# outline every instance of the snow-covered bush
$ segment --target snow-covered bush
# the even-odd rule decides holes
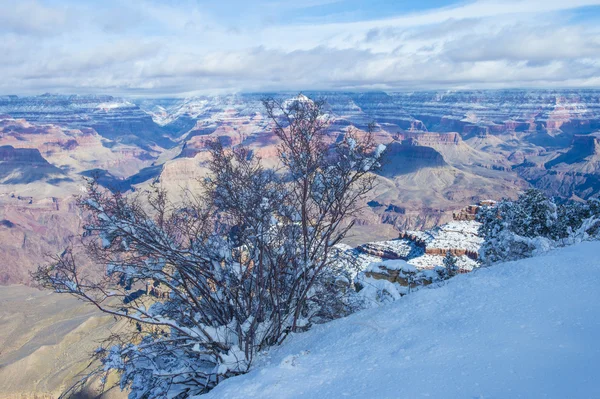
[[[591,216],[590,208],[587,203],[571,201],[559,206],[557,210],[557,219],[553,234],[556,239],[562,239],[567,237],[581,226],[583,220]]]
[[[530,188],[514,201],[503,199],[493,206],[480,208],[476,219],[482,223],[480,227],[480,233],[485,239],[480,251],[482,261],[487,264],[524,258],[545,252],[554,247],[568,244],[592,238],[597,236],[600,217],[600,206],[598,200],[592,199],[586,203],[570,202],[558,206],[541,192]]]
[[[567,242],[590,239],[596,237],[598,233],[595,222],[600,218],[600,201],[594,198],[584,202],[579,202],[571,201],[561,205],[558,208],[558,218],[555,230],[556,232],[556,238]]]
[[[438,283],[451,277],[446,268],[440,266],[433,269],[419,269],[403,260],[386,260],[379,262],[375,262],[371,264],[363,271],[356,276],[354,283],[360,297],[364,306],[369,307],[376,306],[394,301],[424,286],[427,286],[433,283]]]
[[[477,216],[482,225],[480,227],[480,233],[485,239],[480,251],[482,261],[486,264],[519,259],[531,256],[536,253],[549,249],[552,245],[551,237],[555,235],[555,228],[557,217],[557,208],[554,202],[539,191],[534,189],[528,189],[515,201],[504,199],[500,201],[494,206],[481,208]]]
[[[511,217],[511,230],[516,234],[525,237],[548,237],[552,236],[557,218],[557,207],[555,203],[552,199],[547,197],[540,191],[536,189],[528,189],[513,203]]]
[[[87,253],[104,272],[94,274],[82,267],[73,249],[69,248],[49,265],[39,268],[35,278],[44,286],[74,295],[93,304],[106,313],[132,321],[134,327],[130,333],[116,336],[110,345],[105,345],[95,353],[103,364],[102,372],[118,371],[121,375],[121,388],[129,388],[131,399],[182,398],[207,392],[225,377],[247,372],[258,352],[283,341],[289,333],[308,329],[310,325],[349,314],[355,305],[343,279],[349,279],[335,268],[330,253],[352,226],[358,203],[374,184],[370,172],[376,167],[381,149],[374,146],[369,133],[360,135],[349,132],[339,141],[327,136],[328,121],[322,112],[323,104],[303,98],[281,104],[269,99],[264,103],[275,126],[273,131],[280,141],[279,154],[281,166],[277,171],[265,168],[252,152],[244,148],[227,149],[216,143],[211,146],[210,176],[205,180],[203,193],[190,196],[183,204],[172,204],[163,190],[156,188],[143,198],[108,193],[92,182],[88,196],[79,202],[89,216],[82,243]]]
[[[561,245],[569,245],[588,240],[600,238],[600,201],[597,199],[591,199],[586,202],[569,202],[560,206],[558,208],[557,239]]]

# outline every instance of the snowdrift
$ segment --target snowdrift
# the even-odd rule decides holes
[[[347,318],[316,327],[309,332],[292,336],[284,345],[265,354],[252,372],[223,382],[203,398],[438,398],[600,398],[600,386],[597,379],[600,365],[600,242],[588,242],[551,252],[547,255],[498,265],[454,278],[443,287],[421,290],[386,306],[357,313]]]

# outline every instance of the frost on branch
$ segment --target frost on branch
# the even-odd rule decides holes
[[[190,194],[184,203],[172,204],[162,189],[156,187],[135,197],[108,193],[92,182],[87,197],[80,199],[80,206],[88,216],[81,244],[97,266],[96,274],[81,267],[74,250],[68,249],[49,265],[39,269],[36,276],[41,285],[77,296],[113,316],[131,320],[132,332],[106,343],[95,355],[104,363],[98,373],[117,371],[121,376],[121,386],[129,388],[131,398],[183,398],[207,392],[224,378],[247,372],[258,352],[280,343],[291,333],[307,330],[311,325],[349,314],[355,305],[339,282],[347,278],[334,264],[333,247],[341,241],[351,227],[360,202],[373,185],[372,171],[377,167],[382,148],[375,147],[368,132],[360,135],[350,130],[339,141],[328,136],[328,117],[322,111],[323,104],[303,97],[282,104],[267,99],[264,103],[280,143],[279,151],[281,167],[277,170],[265,168],[258,157],[244,147],[224,148],[219,142],[211,145],[210,173],[200,194]]]

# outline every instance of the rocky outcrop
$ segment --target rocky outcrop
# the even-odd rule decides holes
[[[445,256],[449,252],[454,256],[460,257],[461,256],[466,256],[474,260],[478,260],[478,252],[474,250],[470,250],[462,248],[456,248],[452,247],[446,248],[441,248],[433,246],[423,237],[410,232],[401,232],[399,236],[400,239],[405,239],[411,241],[416,246],[423,248],[425,254],[440,256]],[[388,259],[396,259],[394,258],[385,258]]]
[[[470,250],[458,248],[426,248],[425,253],[431,255],[444,256],[448,253],[454,256],[458,257],[462,256],[466,256],[474,260],[477,260],[479,256],[478,252]]]
[[[453,213],[453,219],[456,221],[475,221],[477,213],[481,207],[488,206],[494,206],[496,203],[496,201],[490,200],[483,200],[476,204],[469,205],[458,211]]]
[[[38,149],[15,148],[11,146],[0,146],[0,184],[27,184],[39,180],[53,178],[55,179],[66,178],[61,170],[47,162],[41,155]]]
[[[400,239],[382,242],[372,242],[361,245],[356,248],[358,252],[368,255],[383,259],[392,260],[398,259],[407,260],[422,255],[425,247],[414,241],[400,237]]]
[[[546,169],[550,169],[555,166],[561,163],[572,164],[579,162],[584,162],[588,157],[595,156],[599,158],[594,161],[600,161],[600,145],[598,136],[594,135],[574,135],[571,146],[566,153],[562,154],[548,162],[544,165]]]
[[[466,221],[457,221],[445,224],[426,231],[406,231],[400,233],[399,238],[408,240],[417,246],[423,248],[425,254],[435,256],[445,256],[448,251],[453,255],[459,257],[465,256],[473,260],[477,260],[478,256],[479,248],[483,240],[478,234],[479,223],[468,220]]]
[[[415,142],[419,145],[424,146],[449,145],[458,145],[462,141],[461,137],[458,133],[454,132],[448,133],[440,133],[418,132],[403,131],[398,133],[396,137],[398,141],[402,141],[407,140],[411,142]]]
[[[401,142],[395,141],[387,145],[382,157],[382,166],[380,173],[385,176],[394,176],[399,174],[410,173],[426,167],[442,167],[447,165],[442,155],[431,147],[419,145],[418,139],[413,138],[407,138]]]
[[[409,267],[407,268],[394,269],[386,267],[385,262],[370,268],[364,272],[364,276],[368,279],[371,278],[375,280],[385,280],[394,284],[398,284],[402,287],[406,287],[415,288],[421,286],[429,286],[435,279],[435,274],[423,272]]]
[[[33,149],[15,148],[11,146],[0,146],[0,162],[12,163],[16,163],[36,165],[45,165],[49,163],[42,157],[38,149]]]

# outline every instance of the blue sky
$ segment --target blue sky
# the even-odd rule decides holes
[[[207,1],[101,0],[0,0],[0,94],[31,94],[49,92],[74,93],[107,93],[136,96],[183,96],[204,93],[273,90],[404,90],[527,87],[600,87],[600,0],[478,0],[455,2],[431,1],[337,0],[233,0]]]
[[[282,0],[266,1],[257,3],[245,1],[225,2],[216,2],[207,6],[219,17],[234,23],[238,22],[237,15],[231,13],[232,5],[248,14],[253,15],[256,19],[271,20],[280,24],[294,23],[321,22],[325,21],[332,22],[349,22],[370,19],[378,19],[451,5],[454,2],[429,0],[423,1],[397,0],[374,0],[370,1],[358,0],[329,0],[298,1],[296,6],[289,1]]]

